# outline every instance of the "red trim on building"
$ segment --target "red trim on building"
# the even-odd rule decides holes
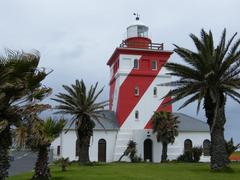
[[[165,56],[168,57],[173,53],[172,51],[158,50],[145,49],[131,48],[116,48],[114,52],[110,58],[107,63],[107,65],[111,66],[118,58],[120,54],[138,55],[148,56],[152,57],[150,56],[159,56],[164,57],[162,58],[166,59]]]

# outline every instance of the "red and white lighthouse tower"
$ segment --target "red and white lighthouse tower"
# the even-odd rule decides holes
[[[171,77],[166,75],[166,71],[163,66],[168,60],[172,52],[164,50],[163,44],[155,43],[148,37],[148,27],[139,21],[139,17],[137,17],[135,22],[127,28],[127,37],[114,52],[107,63],[110,68],[110,110],[112,110],[116,113],[116,117],[120,128],[116,143],[115,153],[116,157],[114,159],[116,160],[118,156],[122,153],[129,139],[134,139],[134,131],[151,129],[151,125],[150,121],[151,117],[155,111],[163,110],[161,105],[169,99],[162,99],[170,89],[167,87],[163,87],[157,86],[158,84],[170,81]],[[171,106],[167,106],[164,110],[171,111]]]

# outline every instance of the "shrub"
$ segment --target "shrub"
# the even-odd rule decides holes
[[[63,171],[63,172],[67,170],[67,166],[69,166],[70,162],[69,163],[69,158],[63,158],[63,157],[59,159],[54,162],[56,164],[60,166],[62,171]]]
[[[192,150],[188,151],[185,151],[184,154],[180,155],[177,159],[177,161],[184,162],[199,162],[200,158],[202,154],[202,148],[201,146],[199,147],[193,147]]]
[[[200,158],[202,154],[203,150],[201,146],[197,147],[193,147],[192,150],[193,162],[199,162]]]
[[[187,151],[185,152],[183,153],[185,154],[180,155],[177,159],[177,161],[186,162],[193,162],[192,151]]]

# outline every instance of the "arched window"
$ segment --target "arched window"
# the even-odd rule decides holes
[[[100,139],[98,142],[98,161],[101,162],[106,162],[106,140],[104,139]]]
[[[210,140],[206,139],[203,141],[203,152],[204,156],[210,156],[210,148],[211,144]]]
[[[139,63],[138,59],[134,59],[134,67],[132,68],[137,69],[139,68]]]
[[[190,139],[186,139],[184,142],[184,152],[187,152],[192,150],[192,141]]]
[[[134,94],[135,96],[139,96],[139,87],[137,85],[134,89]]]
[[[79,156],[79,140],[78,139],[76,140],[75,151],[76,151],[75,154],[77,156]]]
[[[157,87],[154,87],[153,90],[153,95],[156,96],[157,96]]]
[[[135,112],[135,119],[137,119],[138,121],[139,117],[139,111],[137,109]]]
[[[58,144],[57,149],[57,156],[60,156],[61,150],[61,148]]]

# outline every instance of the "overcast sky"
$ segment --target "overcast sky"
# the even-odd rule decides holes
[[[173,43],[193,50],[193,44],[189,37],[190,33],[198,35],[202,27],[206,30],[211,29],[214,35],[215,41],[218,42],[222,31],[226,26],[228,38],[229,37],[240,30],[239,15],[240,0],[165,0],[85,0],[0,0],[0,52],[3,53],[5,48],[28,51],[32,49],[37,49],[41,54],[41,59],[40,66],[55,70],[45,80],[44,84],[53,88],[55,94],[62,90],[62,84],[70,85],[77,79],[83,79],[88,85],[99,81],[100,86],[105,86],[105,90],[100,99],[108,99],[108,91],[109,71],[106,62],[116,48],[126,36],[126,27],[132,23],[134,19],[132,14],[136,12],[140,14],[141,21],[148,25],[150,30],[150,36],[153,42],[163,42],[166,50],[173,50]],[[239,131],[240,125],[239,110],[240,106],[228,99],[226,111],[227,116],[226,133],[226,138],[234,137],[236,142],[240,142],[240,135]],[[200,119],[206,121],[203,111],[196,115],[196,105],[193,104],[180,111]],[[181,62],[180,58],[174,54],[170,60],[173,61]],[[179,104],[175,104],[173,109],[176,111]]]

